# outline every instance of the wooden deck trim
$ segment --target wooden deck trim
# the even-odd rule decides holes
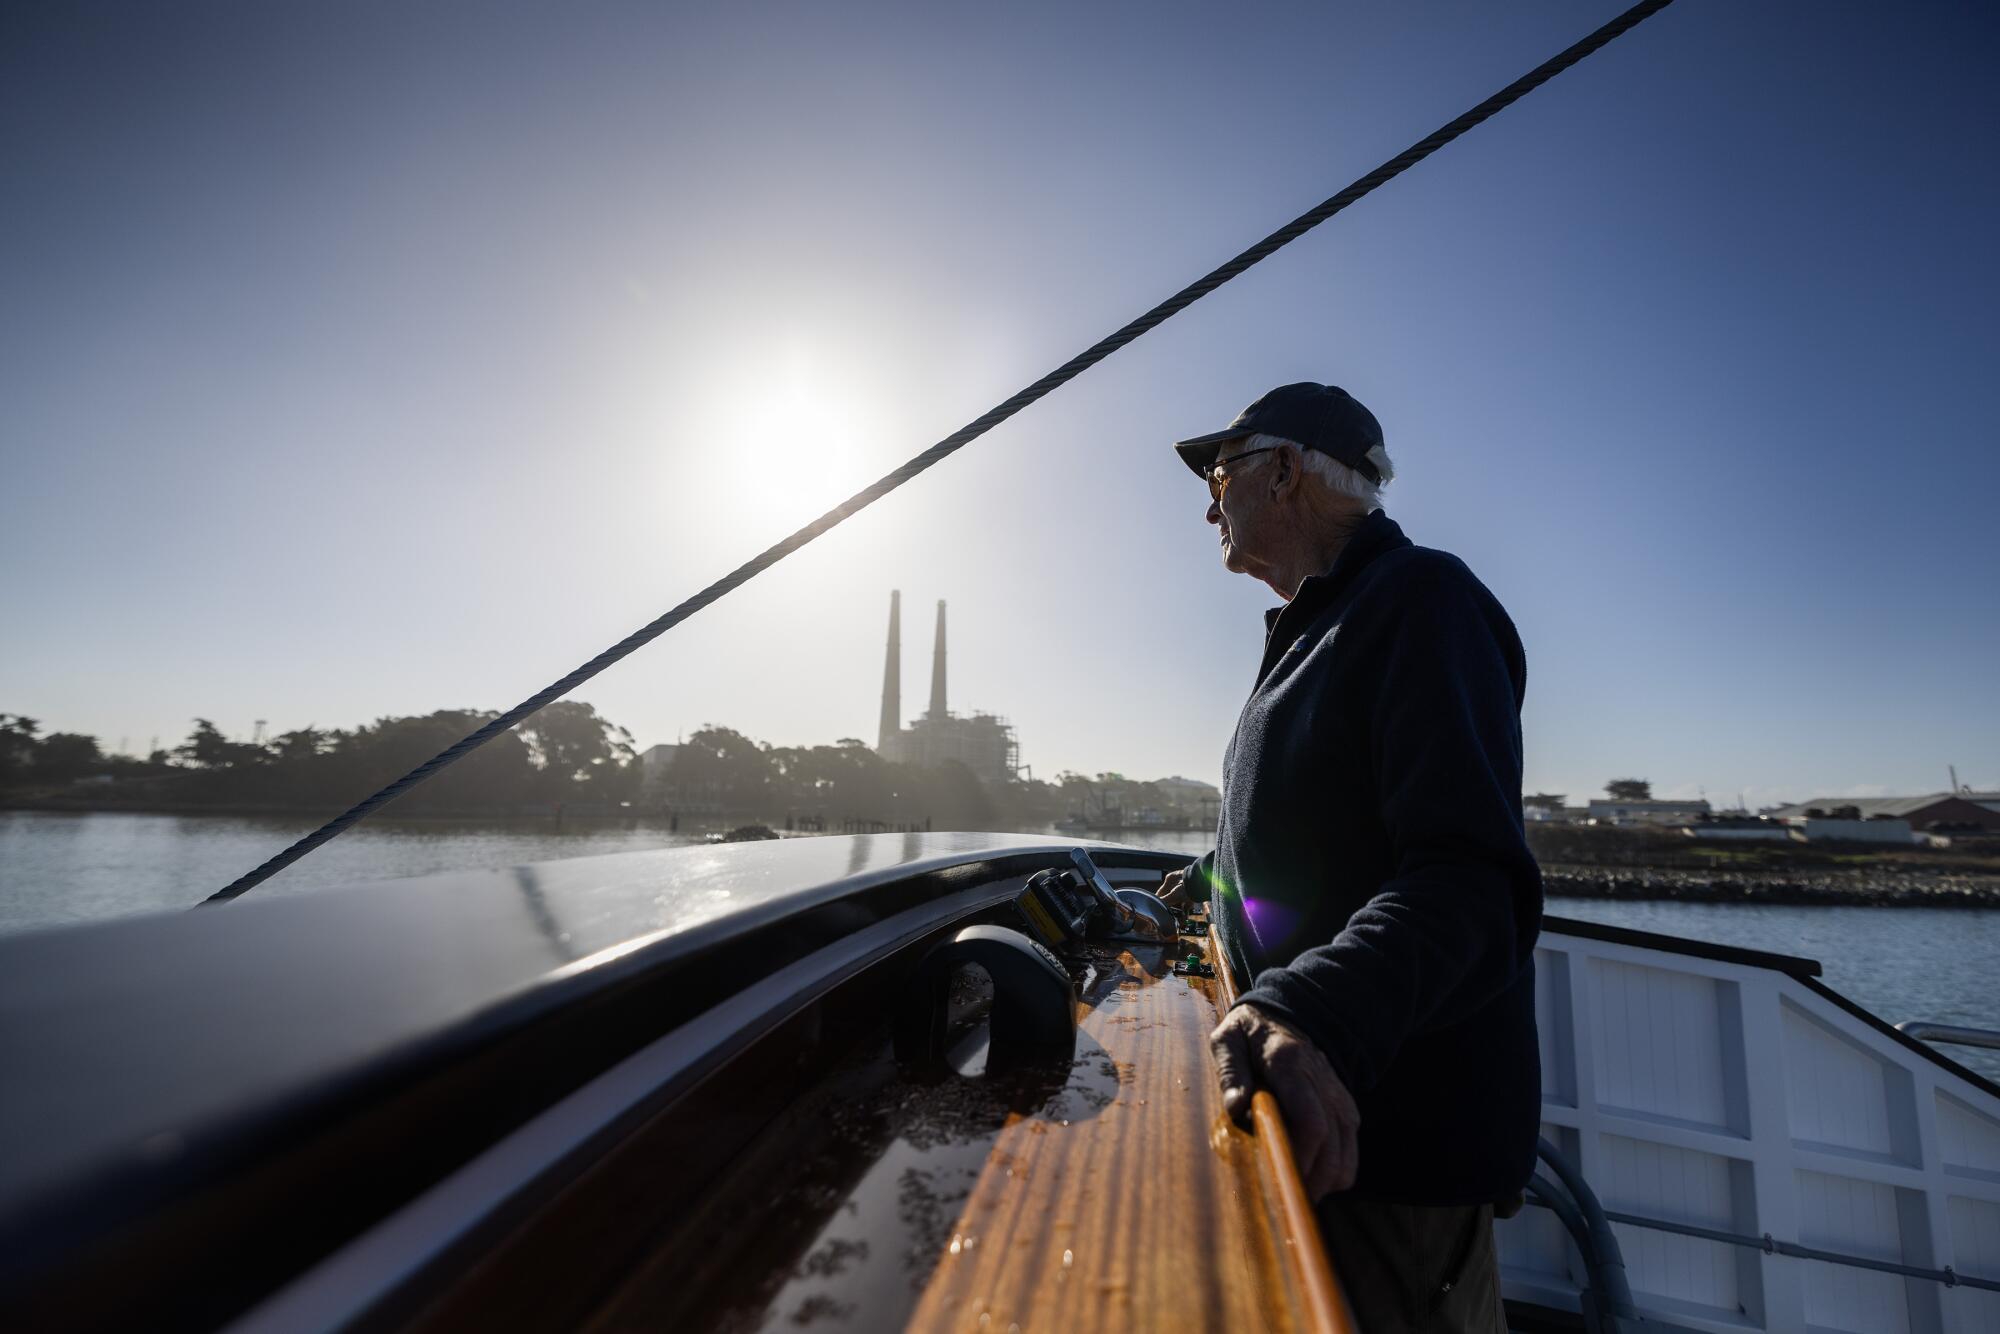
[[[1329,1334],[1359,1334],[1326,1251],[1314,1211],[1305,1191],[1277,1102],[1269,1090],[1259,1089],[1252,1095],[1252,1133],[1276,1183],[1280,1213],[1290,1234],[1296,1269],[1314,1327]],[[1213,964],[1225,1011],[1237,1001],[1241,992],[1217,933],[1211,924],[1206,949]]]

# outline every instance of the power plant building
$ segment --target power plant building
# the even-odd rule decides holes
[[[949,761],[962,764],[984,783],[999,784],[1013,780],[1019,767],[1018,742],[1006,719],[979,711],[962,717],[947,709],[947,661],[946,602],[938,601],[929,709],[906,728],[901,724],[900,619],[900,591],[892,591],[877,751],[885,760],[920,767],[934,767]]]

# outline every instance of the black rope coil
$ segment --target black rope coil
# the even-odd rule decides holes
[[[209,897],[208,904],[234,899],[419,784],[716,601],[1253,266],[1666,7],[1673,0],[1643,0],[1603,26],[1079,354],[826,513],[346,811]]]

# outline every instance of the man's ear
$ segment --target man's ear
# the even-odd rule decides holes
[[[1282,499],[1290,495],[1299,486],[1303,469],[1300,455],[1296,447],[1287,444],[1277,450],[1272,461],[1270,488],[1274,499]]]

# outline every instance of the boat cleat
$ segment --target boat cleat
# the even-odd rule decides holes
[[[1205,978],[1214,978],[1216,974],[1213,965],[1203,960],[1198,952],[1190,951],[1185,959],[1175,962],[1171,971],[1177,976],[1183,976]]]

